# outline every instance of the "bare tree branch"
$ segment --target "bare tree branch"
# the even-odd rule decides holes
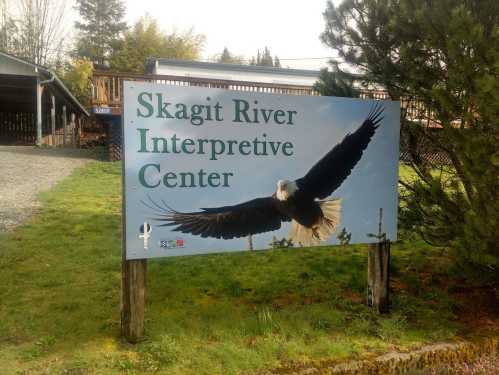
[[[66,11],[66,0],[19,0],[17,10],[12,17],[16,27],[16,33],[13,37],[13,41],[12,50],[8,51],[37,64],[42,65],[53,65],[61,54],[61,50],[65,41],[66,35],[64,28]]]

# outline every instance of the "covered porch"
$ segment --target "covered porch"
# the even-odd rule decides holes
[[[77,146],[79,142],[79,136],[84,121],[88,119],[89,113],[65,86],[55,73],[46,68],[28,62],[11,55],[0,52],[0,144],[63,146]]]

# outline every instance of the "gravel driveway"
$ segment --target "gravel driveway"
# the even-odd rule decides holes
[[[67,176],[76,168],[96,158],[96,153],[88,150],[68,149],[40,149],[29,146],[0,146],[0,232],[10,230],[24,221],[38,208],[40,204],[37,199],[37,193],[48,189]]]

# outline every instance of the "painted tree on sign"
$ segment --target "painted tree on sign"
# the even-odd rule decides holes
[[[404,99],[402,111],[402,139],[410,154],[410,164],[417,178],[401,182],[405,191],[402,196],[401,222],[404,228],[419,233],[429,243],[453,248],[463,264],[473,264],[497,277],[499,265],[499,149],[499,40],[499,2],[495,0],[398,0],[394,1],[346,0],[336,6],[330,1],[324,14],[326,25],[322,41],[336,51],[342,62],[361,73],[363,82],[384,87],[393,99]],[[446,158],[449,164],[439,165],[421,156],[425,145]],[[424,107],[412,106],[416,98],[424,103]]]

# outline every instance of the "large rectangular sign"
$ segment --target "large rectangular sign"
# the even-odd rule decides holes
[[[292,96],[191,87],[180,87],[149,83],[124,82],[124,184],[125,242],[127,259],[134,259],[247,250],[249,234],[255,249],[265,249],[273,239],[286,239],[296,247],[335,244],[350,235],[350,243],[366,243],[375,241],[368,233],[378,233],[379,211],[383,209],[382,231],[393,241],[397,235],[397,192],[399,141],[399,102],[313,96]]]

